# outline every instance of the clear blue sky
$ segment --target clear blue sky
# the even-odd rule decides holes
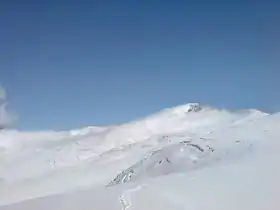
[[[274,0],[259,0],[253,1],[237,0],[233,1],[165,0],[158,1],[114,0],[86,1],[66,1],[48,0],[44,1],[16,1],[4,1],[0,3],[0,83],[7,89],[12,109],[19,113],[18,129],[63,129],[98,124],[108,124],[127,121],[152,113],[163,108],[190,102],[201,102],[215,106],[235,109],[253,107],[268,111],[280,111],[280,105],[280,3]]]

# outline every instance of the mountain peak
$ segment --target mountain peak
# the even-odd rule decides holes
[[[167,109],[168,111],[172,110],[171,111],[176,114],[189,113],[194,112],[198,112],[206,108],[206,107],[202,105],[199,103],[188,103],[186,104],[177,106]]]
[[[197,112],[203,109],[203,106],[199,103],[189,103],[180,107],[183,109],[184,109],[185,112]]]

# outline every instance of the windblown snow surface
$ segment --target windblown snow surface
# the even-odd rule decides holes
[[[236,111],[220,110],[194,103],[166,109],[142,119],[124,124],[105,127],[90,127],[68,131],[22,132],[10,130],[4,130],[0,132],[0,210],[134,210],[153,209],[172,210],[176,209],[197,210],[280,210],[280,204],[280,130],[280,113],[268,114],[254,109]]]

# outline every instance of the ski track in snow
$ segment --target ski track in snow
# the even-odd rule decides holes
[[[119,199],[122,206],[122,210],[128,210],[132,205],[131,196],[132,196],[131,194],[136,192],[140,190],[145,186],[141,185],[138,185],[134,188],[130,188],[126,189],[125,188],[121,195]]]

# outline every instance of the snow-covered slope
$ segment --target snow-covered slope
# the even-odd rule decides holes
[[[140,205],[141,201],[148,202],[153,202],[154,207],[150,209],[161,208],[161,204],[167,209],[204,209],[203,205],[190,207],[188,202],[193,202],[197,200],[201,188],[201,199],[207,201],[208,186],[213,188],[215,183],[219,186],[229,187],[229,195],[243,193],[231,188],[231,184],[235,183],[244,186],[249,179],[250,173],[259,170],[260,179],[255,175],[254,180],[261,183],[269,175],[262,170],[275,170],[275,175],[280,171],[278,167],[273,165],[279,156],[276,148],[280,149],[278,141],[280,135],[278,131],[280,124],[280,118],[279,114],[270,115],[257,110],[247,110],[235,111],[221,110],[195,103],[166,109],[141,119],[119,125],[104,127],[90,127],[68,131],[52,132],[25,133],[14,131],[0,131],[0,206],[35,198],[48,196],[52,197],[12,205],[6,209],[86,209],[87,205],[95,206],[95,209],[126,209],[129,201],[125,198],[119,199],[123,192],[134,186],[139,190],[134,197],[133,205],[129,209],[149,209],[146,205]],[[215,199],[212,195],[222,193],[221,197],[225,199],[226,189],[219,189],[210,195],[210,205]],[[263,163],[263,157],[270,161],[271,168]],[[58,198],[65,200],[64,206],[59,206]],[[85,204],[78,204],[84,199],[95,196],[95,199],[85,200]],[[97,199],[105,199],[113,201],[104,203]],[[168,187],[179,185],[178,190],[171,187],[169,192]],[[221,208],[228,201],[221,200]],[[167,199],[165,205],[161,202],[163,198]],[[240,175],[234,170],[242,170]],[[189,195],[186,203],[184,195]],[[247,176],[243,179],[242,172]],[[217,183],[220,176],[221,184]],[[211,183],[206,183],[207,177]],[[225,173],[229,179],[224,178]],[[77,192],[69,194],[72,190]],[[194,190],[193,196],[190,189]],[[251,171],[246,170],[251,167]],[[63,194],[58,196],[53,194]]]
[[[110,188],[94,187],[90,189],[51,196],[27,201],[0,208],[3,210],[54,210],[90,210],[94,209],[103,210],[133,210],[154,209],[171,210],[175,209],[196,210],[202,210],[206,209],[213,210],[278,210],[280,205],[279,199],[280,187],[280,183],[278,179],[280,175],[280,171],[278,165],[280,156],[277,150],[267,147],[264,152],[254,152],[249,156],[233,162],[226,162],[186,173],[171,174],[148,180],[144,183],[140,184],[128,184],[126,187],[118,186]],[[272,143],[271,146],[276,146]]]

